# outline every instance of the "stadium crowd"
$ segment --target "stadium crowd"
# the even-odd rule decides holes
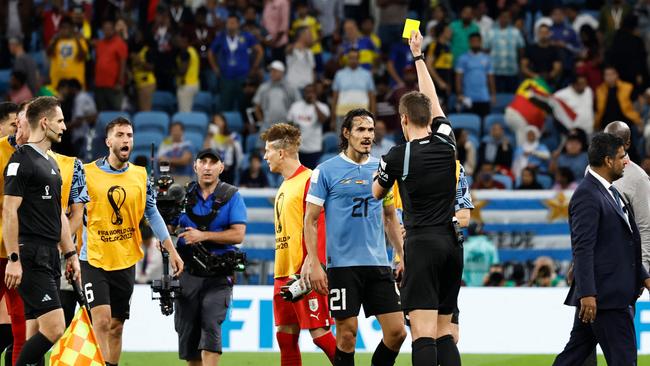
[[[54,95],[61,99],[68,133],[54,150],[88,162],[104,153],[105,125],[117,116],[131,116],[137,132],[133,157],[149,156],[152,142],[156,145],[158,158],[170,161],[173,174],[181,181],[192,174],[193,158],[202,147],[220,150],[225,167],[220,179],[244,187],[277,187],[281,182],[262,159],[260,133],[276,122],[287,121],[299,125],[303,138],[299,159],[310,168],[338,153],[338,130],[346,111],[365,107],[377,116],[376,139],[372,154],[379,157],[403,141],[397,110],[400,97],[418,86],[407,42],[400,37],[405,17],[419,19],[425,39],[425,60],[458,139],[458,152],[472,189],[574,189],[585,173],[589,137],[610,121],[623,120],[633,131],[629,157],[650,173],[650,56],[650,1],[602,0],[433,0],[152,0],[146,1],[32,0],[28,1],[0,1],[0,95],[16,104],[38,95]],[[505,267],[513,283],[557,284],[554,265],[550,267],[552,280],[535,282],[548,268],[536,262]]]

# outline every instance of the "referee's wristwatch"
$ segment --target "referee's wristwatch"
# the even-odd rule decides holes
[[[425,57],[423,53],[420,54],[420,55],[413,57],[413,61],[414,63],[418,61],[419,60],[425,61]]]
[[[17,262],[19,261],[19,257],[18,253],[14,252],[11,252],[8,257],[9,261],[13,262]]]

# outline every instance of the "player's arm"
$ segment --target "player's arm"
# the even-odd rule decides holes
[[[321,266],[318,256],[318,220],[323,207],[311,202],[307,202],[305,212],[304,230],[305,244],[307,252],[301,275],[307,285],[308,288],[312,288],[321,294],[325,295],[328,291],[328,284],[327,277]]]
[[[66,261],[66,277],[75,281],[77,281],[80,277],[80,267],[77,252],[71,234],[67,216],[63,210],[61,212],[61,236],[60,247]]]
[[[390,242],[393,247],[396,254],[398,258],[404,258],[403,245],[403,237],[401,231],[401,227],[394,204],[391,203],[383,206],[383,210],[384,228]],[[399,278],[399,272],[403,271],[403,266],[396,268]]]
[[[419,60],[415,62],[418,80],[419,91],[427,96],[431,100],[432,108],[432,118],[440,117],[444,117],[445,115],[440,105],[432,78],[428,71],[426,63],[423,61]],[[414,31],[411,35],[409,42],[412,54],[415,57],[419,56],[423,54],[421,47],[423,38],[419,31]]]
[[[382,199],[386,197],[386,196],[392,188],[395,182],[396,178],[395,174],[391,174],[392,166],[389,162],[395,154],[395,150],[391,149],[388,154],[381,158],[380,163],[378,169],[373,178],[372,191],[374,198],[378,199]]]
[[[85,173],[83,165],[79,159],[75,159],[72,183],[71,184],[70,196],[69,200],[70,214],[68,218],[69,222],[70,230],[72,234],[76,233],[82,225],[84,208],[85,203],[89,202],[90,200],[87,189],[86,182]]]
[[[464,228],[468,227],[471,217],[471,211],[474,207],[471,196],[469,184],[467,180],[463,166],[460,164],[460,168],[456,193],[455,202],[455,216],[457,219],[460,226]]]
[[[462,209],[460,210],[455,212],[455,216],[457,219],[460,226],[460,227],[465,228],[469,226],[470,221],[471,213],[470,209]]]
[[[5,195],[2,213],[3,227],[3,240],[5,248],[8,254],[19,252],[18,237],[18,229],[19,225],[18,216],[18,208],[20,207],[23,198],[20,196],[15,196]],[[20,284],[22,277],[22,267],[20,261],[15,262],[9,261],[6,268],[5,278],[4,279],[6,286],[10,289],[16,288]]]

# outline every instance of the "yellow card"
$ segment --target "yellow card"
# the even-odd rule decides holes
[[[410,39],[411,35],[411,31],[417,31],[419,30],[420,22],[421,21],[417,20],[407,18],[405,22],[403,33],[402,37],[405,38]]]

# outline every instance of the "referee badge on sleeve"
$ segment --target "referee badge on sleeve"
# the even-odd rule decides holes
[[[20,163],[19,163],[13,162],[15,163],[10,163],[7,167],[7,176],[16,176],[17,174],[18,169],[20,165]]]

